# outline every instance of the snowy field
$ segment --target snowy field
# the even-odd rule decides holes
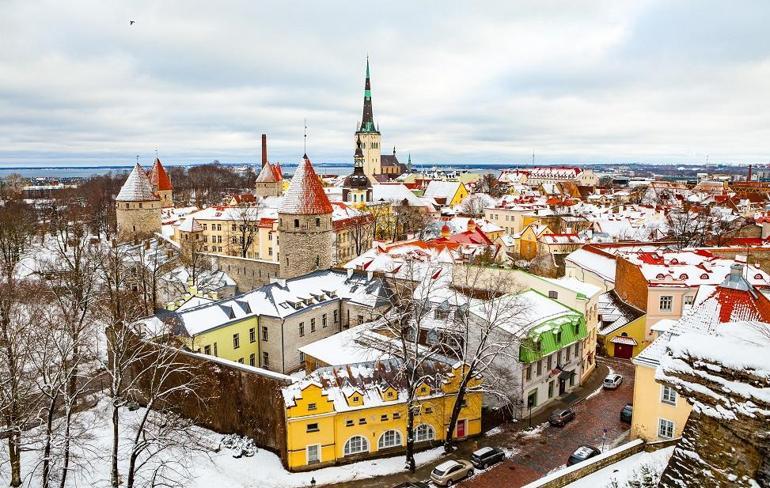
[[[336,467],[329,467],[306,473],[290,473],[284,469],[278,456],[260,448],[253,457],[234,458],[235,451],[223,447],[217,452],[223,435],[203,429],[195,429],[200,436],[201,444],[209,448],[189,454],[171,451],[164,453],[165,456],[172,456],[182,463],[179,467],[180,473],[186,471],[185,479],[180,479],[180,486],[195,488],[225,487],[230,488],[261,488],[308,487],[313,477],[319,486],[357,479],[369,478],[402,471],[404,466],[404,456],[367,461]],[[100,488],[109,486],[111,427],[108,402],[102,401],[95,408],[80,415],[79,420],[87,429],[88,434],[80,439],[78,453],[78,467],[70,475],[67,486]],[[38,451],[23,452],[24,487],[40,487]],[[431,462],[441,457],[443,451],[442,446],[415,454],[418,466]],[[6,449],[0,450],[0,486],[7,486],[9,481],[9,469]],[[128,426],[140,416],[142,409],[133,412],[123,411],[122,423]],[[127,446],[133,431],[126,431],[122,441]],[[125,474],[126,462],[122,462],[121,473]]]
[[[651,453],[645,452],[641,452],[620,461],[568,485],[569,488],[609,488],[615,486],[623,487],[628,486],[628,482],[634,480],[641,480],[643,466],[660,476],[673,452],[674,446],[663,449]]]

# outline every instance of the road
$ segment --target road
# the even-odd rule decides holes
[[[418,481],[427,479],[433,467],[448,458],[468,458],[472,451],[483,446],[495,446],[502,447],[513,453],[508,460],[480,473],[459,485],[464,487],[483,488],[518,487],[537,479],[564,464],[574,449],[582,444],[590,444],[600,448],[604,445],[605,449],[619,441],[628,433],[629,425],[619,422],[619,412],[625,404],[631,402],[633,394],[633,366],[627,361],[599,358],[599,366],[583,387],[578,388],[570,397],[575,399],[576,420],[561,428],[546,426],[535,430],[540,434],[531,435],[524,431],[527,427],[527,420],[505,425],[501,432],[494,435],[483,436],[461,443],[457,451],[446,457],[419,468],[414,475],[404,472],[391,475],[336,484],[340,488],[377,488],[394,486],[405,481]],[[601,390],[600,384],[609,369],[624,375],[623,384],[615,391]],[[552,410],[566,406],[563,402],[555,401],[549,410],[533,416],[533,426],[542,425]]]

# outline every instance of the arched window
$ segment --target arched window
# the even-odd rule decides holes
[[[664,277],[664,275],[660,273],[656,275],[656,279],[663,279]]]
[[[754,279],[759,280],[763,279],[762,275],[758,273],[759,274],[755,274]]]
[[[708,274],[704,273],[702,274],[701,274],[700,278],[705,280],[709,278]]]
[[[316,227],[320,227],[320,218],[316,218],[315,221],[316,219]]]
[[[431,440],[435,439],[435,430],[431,425],[427,424],[419,424],[416,429],[416,442],[422,442]]]
[[[684,274],[681,274],[679,278],[681,279],[679,280],[687,280],[689,278],[687,274],[686,273],[682,273]]]
[[[378,449],[384,449],[402,445],[401,444],[401,435],[398,431],[394,430],[389,430],[382,434],[379,440],[378,445]]]
[[[344,455],[347,456],[369,451],[368,442],[365,437],[359,436],[354,436],[349,439],[345,444],[344,449]]]

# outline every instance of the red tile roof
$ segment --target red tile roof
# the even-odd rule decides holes
[[[156,158],[150,172],[149,176],[154,188],[158,191],[174,190],[171,181],[160,160]]]
[[[305,156],[298,166],[279,209],[279,213],[301,215],[312,215],[329,214],[334,212],[327,195],[324,191],[323,186],[309,159],[308,160]]]
[[[739,320],[758,320],[762,322],[770,322],[770,301],[762,294],[757,292],[732,289],[720,286],[714,292],[712,296],[719,302],[719,322],[724,323]]]

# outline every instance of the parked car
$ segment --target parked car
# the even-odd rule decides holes
[[[603,388],[608,389],[617,389],[623,381],[623,377],[621,375],[614,373],[609,373],[603,382]]]
[[[473,452],[471,456],[471,462],[477,469],[484,469],[489,466],[501,461],[505,459],[505,453],[501,449],[493,447],[483,447]]]
[[[548,420],[551,425],[556,426],[562,427],[567,423],[575,419],[576,414],[573,409],[568,408],[561,410],[556,410],[550,415]]]
[[[592,446],[588,445],[583,445],[578,447],[569,458],[567,462],[567,466],[574,465],[601,454],[600,450]]]
[[[629,425],[632,421],[632,416],[633,408],[632,404],[629,403],[624,406],[620,413],[620,421],[622,422],[629,423]]]
[[[428,483],[417,481],[408,481],[399,484],[393,487],[394,488],[430,488],[430,485]]]
[[[466,477],[473,475],[474,471],[473,466],[469,461],[463,460],[448,460],[435,467],[430,476],[432,482],[440,486],[450,486]]]

